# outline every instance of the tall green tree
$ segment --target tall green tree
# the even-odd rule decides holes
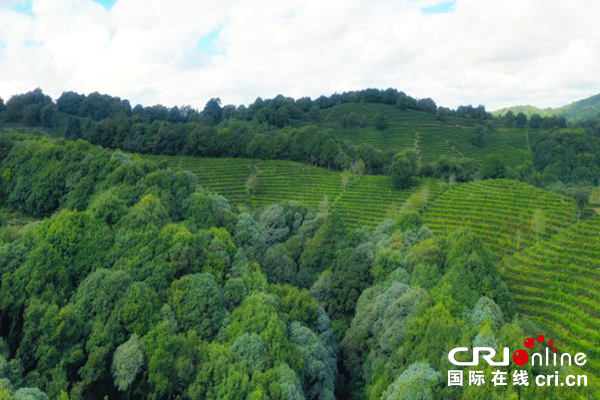
[[[517,115],[515,118],[515,123],[516,127],[521,128],[525,128],[527,125],[527,116],[523,113],[521,112],[517,114]]]
[[[413,183],[413,177],[417,174],[418,166],[418,160],[416,154],[411,151],[403,153],[400,153],[395,156],[389,171],[391,186],[397,189],[402,189],[410,187]]]
[[[212,340],[221,327],[226,316],[225,300],[221,289],[216,282],[214,277],[210,274],[201,274],[187,275],[173,282],[170,293],[169,304],[172,308],[182,331],[195,330],[199,337],[204,340]]]
[[[113,356],[112,371],[115,385],[117,389],[128,393],[127,397],[129,398],[130,390],[136,378],[140,372],[144,364],[144,355],[141,340],[134,334],[129,340],[118,347]]]
[[[481,169],[481,175],[482,179],[497,179],[506,177],[506,163],[504,159],[500,156],[496,154],[491,154],[485,158],[482,164]]]

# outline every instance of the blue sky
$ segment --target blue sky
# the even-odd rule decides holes
[[[220,54],[223,54],[217,47],[216,41],[218,40],[220,33],[222,29],[222,26],[219,27],[210,32],[209,34],[201,37],[197,44],[196,49],[198,52],[212,56]]]
[[[116,0],[91,0],[104,6],[105,8],[109,9],[118,1]]]
[[[22,2],[18,2],[12,6],[13,10],[26,15],[31,16],[33,15],[32,8],[32,2],[30,1],[20,1]]]
[[[456,4],[456,0],[452,1],[443,2],[432,6],[429,6],[421,8],[422,12],[426,14],[433,14],[446,13],[450,12],[454,10]]]

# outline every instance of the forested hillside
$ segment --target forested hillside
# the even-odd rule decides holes
[[[599,389],[598,286],[595,281],[600,245],[596,239],[600,140],[597,120],[576,124],[558,116],[492,115],[482,106],[440,107],[430,98],[416,99],[394,89],[350,92],[311,99],[279,96],[239,106],[224,105],[212,98],[201,111],[190,107],[140,106],[110,95],[65,92],[55,101],[38,89],[0,102],[0,399],[233,399],[594,398]],[[557,341],[558,353],[583,351],[590,361],[582,368],[559,367],[560,374],[575,373],[589,376],[589,386],[562,388],[516,385],[475,387],[450,385],[448,352],[458,346],[518,349],[541,332]],[[558,368],[527,365],[530,378],[551,374]],[[490,376],[493,367],[479,365]]]
[[[468,229],[434,237],[418,213],[419,203],[409,203],[392,219],[384,221],[372,234],[350,229],[332,208],[314,209],[292,201],[273,204],[254,214],[237,210],[223,197],[199,188],[196,174],[165,169],[143,159],[81,142],[27,139],[17,136],[1,138],[2,203],[6,208],[40,220],[20,227],[3,227],[0,232],[1,287],[0,393],[7,398],[173,398],[279,398],[283,399],[471,397],[468,387],[447,386],[447,352],[465,341],[515,347],[536,329],[515,315],[515,303],[501,278],[493,257],[477,234]],[[489,396],[551,397],[551,387],[486,387]],[[571,393],[585,393],[586,388],[575,388]]]
[[[600,156],[599,125],[595,119],[575,125],[562,117],[507,113],[501,117],[493,116],[482,106],[460,106],[454,109],[439,106],[430,98],[417,99],[395,89],[369,89],[326,96],[294,99],[280,95],[272,99],[257,99],[247,106],[222,105],[218,98],[210,99],[201,111],[188,106],[175,107],[131,105],[128,100],[97,93],[86,95],[66,91],[55,101],[38,89],[0,101],[0,129],[83,140],[132,153],[202,157],[250,158],[260,160],[288,160],[354,174],[389,175],[393,187],[408,188],[411,176],[432,177],[461,182],[492,178],[515,179],[575,197],[580,186],[589,192],[600,172],[597,161]],[[408,162],[412,164],[406,168],[396,168]]]
[[[505,108],[498,110],[493,113],[495,115],[504,115],[509,111],[515,114],[522,113],[529,117],[536,115],[544,117],[557,116],[561,116],[574,123],[580,123],[592,120],[598,120],[600,117],[600,95],[596,95],[556,108],[552,108],[540,109],[534,106],[517,106]]]
[[[0,0],[0,400],[600,400],[600,1],[350,0],[342,1]]]
[[[424,164],[434,163],[441,157],[460,160],[471,159],[479,164],[492,154],[501,155],[507,165],[513,167],[530,159],[530,149],[539,133],[554,127],[565,127],[565,121],[549,118],[535,126],[519,119],[493,119],[483,106],[461,106],[454,110],[439,106],[431,99],[416,99],[394,89],[380,90],[372,89],[320,97],[314,100],[307,98],[294,99],[282,96],[267,100],[259,98],[248,106],[221,106],[220,99],[211,99],[201,112],[188,107],[140,106],[132,107],[127,100],[96,93],[87,96],[65,91],[56,102],[37,90],[13,97],[7,102],[4,118],[10,128],[21,126],[41,127],[44,131],[71,139],[82,138],[106,147],[118,148],[131,152],[156,154],[293,160],[339,170],[349,169],[353,163],[362,160],[368,173],[385,175],[397,151],[416,150]]]

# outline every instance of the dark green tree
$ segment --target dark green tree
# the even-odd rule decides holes
[[[58,110],[55,104],[51,103],[44,106],[40,109],[39,121],[42,126],[48,128],[53,128],[56,124],[56,115]]]
[[[513,112],[514,111],[509,110],[504,116],[504,123],[506,127],[511,128],[515,126],[515,116]]]
[[[285,247],[280,244],[276,244],[268,248],[264,255],[261,268],[270,283],[292,284],[296,282],[297,270],[296,264]]]
[[[170,293],[169,302],[179,323],[181,330],[186,331],[193,329],[202,340],[211,340],[216,334],[220,328],[226,315],[225,300],[221,289],[211,274],[201,274],[187,275],[172,283]]]
[[[410,187],[413,183],[413,177],[417,174],[418,168],[418,160],[415,152],[410,152],[400,153],[395,156],[390,168],[389,174],[390,176],[390,182],[392,187],[398,189],[402,189]]]
[[[499,155],[495,154],[491,154],[485,158],[482,164],[481,171],[481,175],[482,179],[497,179],[506,177],[506,168],[507,168],[505,160]]]
[[[221,100],[218,98],[211,98],[207,103],[202,111],[202,115],[208,119],[212,124],[217,124],[221,121],[222,117],[222,113]]]
[[[527,125],[527,116],[523,113],[521,112],[517,114],[517,115],[515,118],[515,123],[516,127],[521,128],[525,128]]]
[[[72,140],[83,137],[82,125],[80,119],[76,117],[70,117],[67,129],[65,132],[65,138]]]
[[[542,119],[540,115],[538,114],[532,114],[529,120],[529,127],[532,129],[538,129],[542,127]]]
[[[316,275],[322,271],[330,265],[335,257],[339,245],[347,231],[343,221],[337,212],[334,211],[329,213],[326,220],[323,224],[317,231],[312,239],[309,240],[304,251],[301,254],[298,279],[301,286],[309,286],[316,277]]]
[[[574,190],[573,195],[575,199],[579,212],[579,217],[580,219],[583,215],[589,202],[591,192],[589,188],[583,186],[579,186]]]
[[[431,114],[436,114],[437,108],[437,106],[433,99],[429,98],[418,99],[416,106],[417,110],[425,112]]]

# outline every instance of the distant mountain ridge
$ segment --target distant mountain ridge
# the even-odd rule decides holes
[[[505,115],[508,111],[512,111],[514,114],[523,113],[529,117],[534,114],[538,114],[543,117],[546,116],[564,116],[570,123],[576,123],[594,119],[600,119],[600,93],[582,100],[576,101],[567,105],[556,108],[547,108],[543,109],[530,105],[522,105],[504,108],[492,112],[493,115],[498,116]]]

